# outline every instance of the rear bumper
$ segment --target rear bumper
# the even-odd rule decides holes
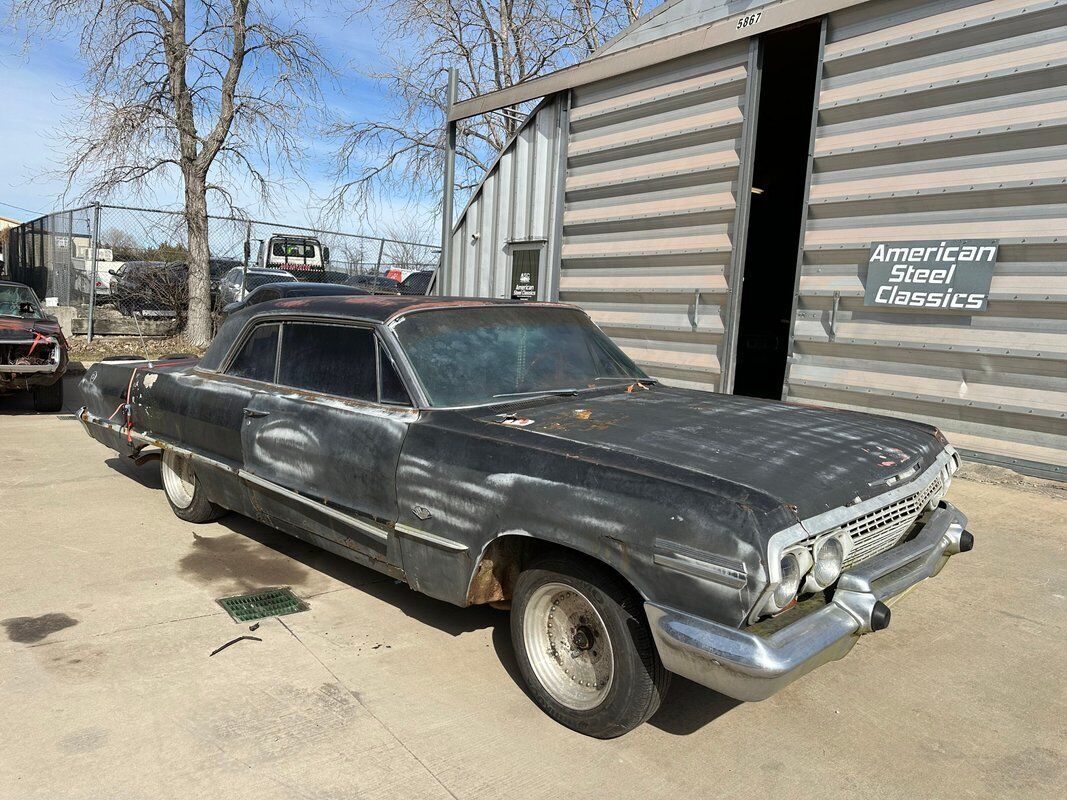
[[[820,665],[844,657],[861,635],[886,626],[889,618],[886,604],[923,580],[938,573],[950,557],[973,547],[973,537],[966,531],[967,517],[943,501],[916,537],[841,574],[831,603],[766,637],[729,627],[670,608],[646,602],[645,608],[660,656],[667,669],[733,698],[752,702],[765,699]]]

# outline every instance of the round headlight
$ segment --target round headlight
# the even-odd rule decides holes
[[[812,576],[820,588],[824,588],[836,581],[842,570],[844,555],[844,548],[840,540],[834,537],[821,540],[816,547],[814,555],[814,565]]]
[[[793,553],[788,553],[781,559],[781,580],[778,586],[774,591],[772,601],[777,610],[783,610],[795,597],[799,588],[801,576],[801,571],[798,559]]]

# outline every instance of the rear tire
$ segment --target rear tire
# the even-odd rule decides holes
[[[33,389],[33,401],[35,412],[51,413],[61,411],[63,406],[64,393],[63,390],[63,383],[62,378],[49,386],[37,387]]]
[[[600,739],[616,738],[641,725],[657,711],[669,685],[670,676],[658,657],[639,595],[613,572],[595,563],[552,555],[536,562],[518,576],[512,602],[511,633],[518,665],[532,699],[554,720],[580,733]]]
[[[160,462],[161,476],[165,494],[174,514],[183,520],[195,523],[204,523],[212,521],[225,514],[226,510],[210,501],[198,481],[190,457],[176,453],[170,449],[165,449]]]

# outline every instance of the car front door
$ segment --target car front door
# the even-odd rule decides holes
[[[276,391],[255,396],[247,409],[242,435],[246,479],[257,506],[280,527],[311,534],[356,555],[356,560],[398,565],[400,560],[390,533],[397,518],[395,475],[404,436],[417,414],[403,398],[381,396],[378,374],[379,342],[372,327],[324,321],[296,321],[283,323]],[[383,350],[387,370],[393,370]]]

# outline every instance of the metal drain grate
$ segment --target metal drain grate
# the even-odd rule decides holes
[[[308,604],[298,598],[287,588],[269,588],[250,594],[219,599],[217,602],[228,612],[235,622],[242,623],[272,617],[291,614],[308,610]]]

